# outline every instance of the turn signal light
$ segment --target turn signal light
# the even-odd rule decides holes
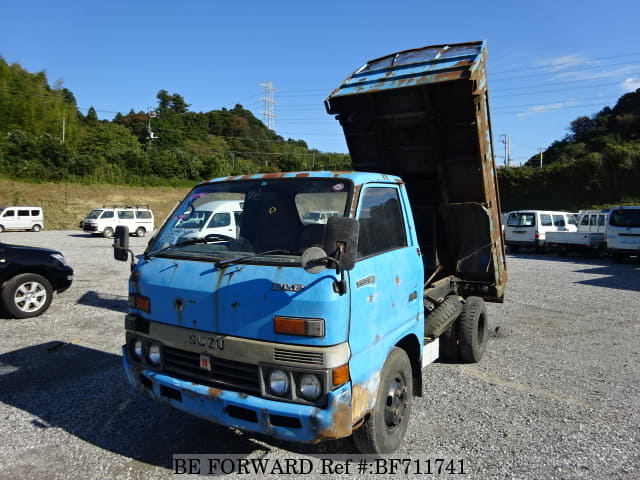
[[[301,318],[276,316],[274,319],[274,332],[276,333],[300,336],[317,337],[324,337],[325,333],[325,327],[324,320],[322,319]]]
[[[343,384],[349,381],[350,375],[348,363],[343,365],[332,370],[332,382],[334,386],[338,386]]]
[[[150,299],[151,298],[133,294],[129,294],[129,306],[132,308],[138,309],[148,313],[150,313]]]

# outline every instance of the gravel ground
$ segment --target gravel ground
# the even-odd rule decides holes
[[[524,253],[508,256],[509,284],[504,305],[489,304],[491,338],[484,359],[478,364],[435,363],[422,370],[426,396],[416,401],[405,443],[394,457],[405,460],[409,475],[402,469],[369,475],[373,478],[435,477],[427,473],[428,459],[435,473],[437,458],[452,460],[459,475],[461,464],[468,479],[640,479],[640,305],[640,265],[632,262],[617,264],[608,259],[589,259]],[[348,475],[322,474],[319,459],[342,453],[357,457],[350,440],[310,446],[279,442],[262,436],[228,430],[153,403],[133,392],[126,382],[120,363],[129,264],[113,261],[109,239],[91,237],[76,231],[48,231],[0,234],[1,242],[61,249],[77,274],[72,288],[55,298],[48,312],[35,319],[0,321],[0,479],[171,478],[173,453],[239,454],[244,458],[311,459],[315,466],[307,478],[362,476],[352,465]],[[148,239],[131,237],[133,251],[141,254]],[[247,479],[247,473],[229,476]],[[452,476],[443,470],[440,477]]]

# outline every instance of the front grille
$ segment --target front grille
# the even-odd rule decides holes
[[[145,334],[149,334],[150,325],[150,321],[146,319],[139,317],[135,315],[125,315],[125,329],[137,331]]]
[[[260,394],[259,374],[258,366],[214,357],[210,356],[211,371],[200,368],[200,354],[164,346],[163,350],[164,356],[164,372],[178,378],[203,385],[240,392]]]
[[[321,352],[308,352],[284,349],[280,348],[274,348],[274,361],[322,366],[324,363],[324,354]]]

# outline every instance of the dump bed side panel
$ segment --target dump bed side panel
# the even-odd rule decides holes
[[[351,75],[325,102],[328,113],[336,115],[343,128],[355,169],[398,175],[404,179],[411,199],[428,278],[436,271],[435,279],[445,275],[456,275],[468,293],[499,301],[502,297],[506,279],[497,182],[493,154],[485,69],[487,49],[483,42],[433,46],[401,52],[370,61]]]

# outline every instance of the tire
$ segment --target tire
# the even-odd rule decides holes
[[[520,247],[515,245],[509,245],[508,247],[510,252],[515,253],[517,253],[520,249]]]
[[[402,443],[408,424],[412,407],[413,381],[411,364],[405,351],[395,346],[391,351],[382,369],[375,407],[361,427],[353,433],[354,442],[359,451],[364,454],[381,454],[394,452]]]
[[[0,225],[0,233],[4,231],[4,226],[2,225]]]
[[[21,274],[14,277],[6,283],[0,295],[3,307],[8,314],[15,318],[25,318],[37,316],[45,312],[51,303],[53,290],[48,280],[40,275],[34,274]]]
[[[468,363],[474,363],[480,361],[485,351],[488,338],[488,326],[486,306],[482,298],[473,296],[467,298],[462,311],[458,320],[459,346],[460,359]]]
[[[41,230],[41,226],[37,224],[32,226],[31,231],[35,232],[39,232]]]
[[[425,336],[440,336],[458,317],[463,309],[463,304],[458,297],[452,295],[447,297],[443,302],[425,317]]]
[[[136,236],[139,237],[144,237],[146,233],[146,230],[142,227],[138,227],[135,231]]]
[[[105,238],[112,238],[114,234],[114,230],[110,227],[107,227],[103,230],[102,235]]]

